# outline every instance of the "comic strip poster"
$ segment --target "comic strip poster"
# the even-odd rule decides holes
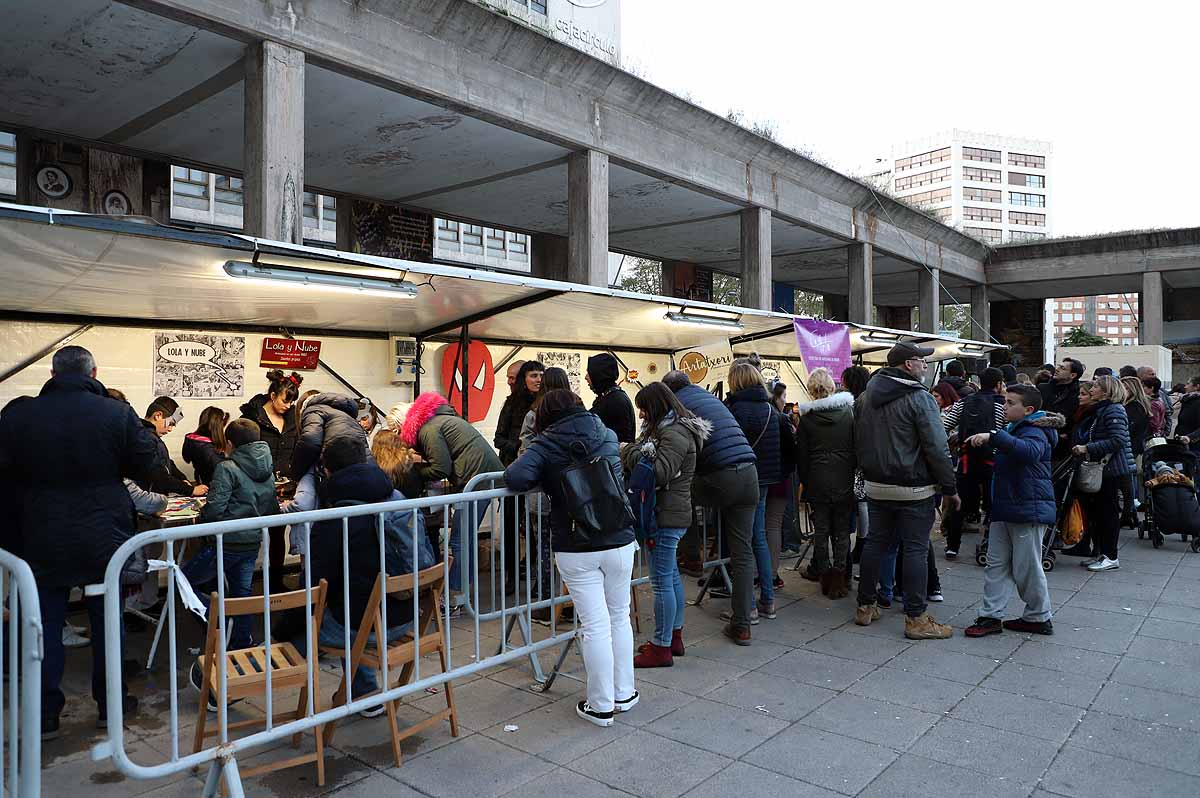
[[[576,394],[580,393],[582,377],[582,355],[577,352],[543,351],[537,353],[537,360],[543,364],[545,368],[557,367],[565,370],[569,378],[571,389]]]
[[[154,348],[153,388],[155,396],[167,396],[179,399],[217,399],[243,397],[244,391],[246,343],[245,336],[174,333],[155,333]]]

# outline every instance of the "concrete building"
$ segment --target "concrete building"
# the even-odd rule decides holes
[[[1051,193],[1054,185],[1051,174],[1052,148],[1050,142],[955,130],[895,145],[887,159],[880,159],[867,170],[869,179],[902,200],[931,213],[941,221],[991,245],[1038,240],[1052,236]]]
[[[1111,345],[1132,346],[1139,344],[1139,294],[1118,293],[1095,296],[1080,296],[1048,299],[1047,315],[1053,331],[1053,344],[1057,347],[1072,328],[1083,327],[1092,333],[1106,338]]]

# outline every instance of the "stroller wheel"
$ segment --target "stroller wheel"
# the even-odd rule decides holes
[[[1200,537],[1193,537],[1190,548],[1192,552],[1196,553],[1200,553]]]
[[[1045,557],[1042,561],[1042,566],[1044,571],[1049,572],[1053,570],[1055,565],[1055,559],[1051,557]]]
[[[975,558],[976,564],[981,567],[985,567],[987,563],[987,553],[986,549],[982,550],[977,550]]]

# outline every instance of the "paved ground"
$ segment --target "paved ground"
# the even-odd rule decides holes
[[[444,725],[406,743],[404,766],[394,768],[385,719],[355,720],[341,729],[327,760],[327,784],[318,789],[313,766],[303,766],[247,782],[248,796],[371,798],[378,796],[621,796],[858,796],[1115,796],[1196,797],[1200,790],[1200,559],[1176,539],[1157,551],[1125,531],[1119,572],[1091,575],[1066,557],[1050,575],[1057,633],[1046,639],[1008,633],[974,641],[961,636],[982,590],[982,570],[968,562],[942,565],[946,602],[934,611],[957,628],[952,641],[911,643],[902,637],[902,615],[895,608],[869,629],[852,625],[853,599],[831,602],[789,570],[777,620],[757,625],[752,648],[736,648],[719,635],[721,601],[687,610],[687,655],[674,668],[639,672],[640,705],[608,730],[585,724],[572,714],[581,691],[579,682],[562,678],[549,695],[532,693],[527,662],[465,681],[457,691],[463,732],[456,741]],[[44,794],[171,797],[198,795],[200,784],[193,774],[155,783],[131,780],[88,758],[87,748],[97,736],[91,702],[72,697],[63,738],[45,746]],[[148,705],[131,726],[131,756],[141,764],[162,761],[170,746],[166,720],[165,667],[134,682]],[[409,699],[401,720],[414,723],[441,705],[443,695],[421,695]],[[72,656],[70,690],[77,696],[86,691],[86,650]],[[194,693],[182,696],[185,723],[191,726],[196,709]],[[581,660],[572,653],[566,668],[580,676]],[[651,601],[642,599],[644,640]],[[326,673],[326,696],[332,693],[337,677]],[[136,651],[146,641],[135,635],[131,647]],[[259,761],[285,752],[265,751]]]

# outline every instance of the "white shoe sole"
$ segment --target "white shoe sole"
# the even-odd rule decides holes
[[[1094,572],[1100,572],[1119,569],[1120,567],[1119,563],[1114,562],[1107,565],[1097,567],[1090,565],[1088,566],[1088,570]]]
[[[614,712],[619,713],[627,712],[634,708],[640,701],[640,695],[636,690],[632,697],[626,701],[614,701]]]
[[[585,711],[577,705],[576,710],[577,715],[582,719],[595,725],[604,728],[613,726],[614,722],[612,717],[605,718],[592,715]]]

